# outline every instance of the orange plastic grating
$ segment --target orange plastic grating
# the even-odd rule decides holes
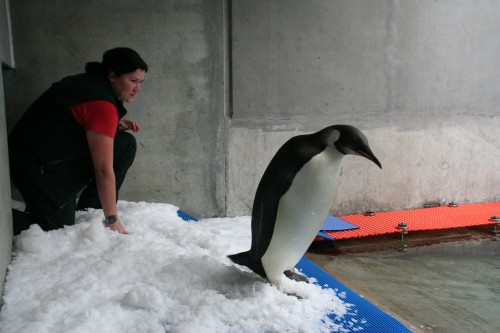
[[[390,212],[381,212],[371,216],[363,214],[359,214],[339,217],[342,219],[355,225],[359,226],[359,229],[340,231],[324,231],[336,240],[343,239],[382,235],[401,232],[402,230],[397,228],[399,223],[403,223],[407,224],[408,232],[417,231],[447,229],[499,224],[499,222],[492,220],[492,216],[500,216],[500,202],[492,202],[490,203],[468,204],[454,206],[447,206]]]

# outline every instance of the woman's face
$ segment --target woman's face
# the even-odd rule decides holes
[[[132,102],[135,96],[140,90],[140,86],[144,79],[145,75],[145,71],[141,69],[137,69],[136,71],[128,73],[123,74],[120,76],[116,76],[112,70],[109,75],[109,79],[112,85],[114,91],[117,97],[125,102],[130,103]]]

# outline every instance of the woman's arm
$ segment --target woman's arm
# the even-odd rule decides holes
[[[95,174],[98,193],[104,213],[105,218],[111,215],[117,215],[116,198],[116,184],[113,166],[113,150],[114,140],[110,137],[103,134],[92,131],[87,131],[87,139],[92,157]],[[110,229],[124,234],[128,233],[119,220],[111,225],[109,225]]]

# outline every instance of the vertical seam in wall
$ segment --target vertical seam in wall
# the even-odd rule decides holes
[[[223,208],[224,216],[227,216],[228,198],[228,167],[229,141],[231,121],[233,114],[233,110],[232,61],[232,0],[223,0],[223,54],[224,58],[223,60],[224,74],[223,78],[224,82],[224,117],[223,117],[225,133],[224,140],[224,197]]]
[[[233,114],[233,105],[232,82],[232,14],[232,4],[231,0],[224,0],[223,19],[223,26],[224,31],[223,35],[224,61],[224,84],[225,104],[224,109],[225,117],[232,120]]]

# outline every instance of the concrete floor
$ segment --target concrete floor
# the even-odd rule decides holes
[[[310,259],[347,286],[402,322],[407,327],[414,332],[458,333],[465,332],[485,333],[500,332],[500,241],[483,240],[479,241],[456,242],[408,249],[407,252],[392,252],[342,255],[336,256],[306,253]]]

